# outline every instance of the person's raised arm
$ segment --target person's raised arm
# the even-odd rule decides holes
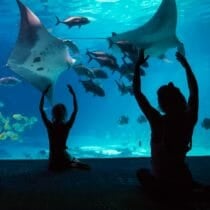
[[[67,85],[67,87],[70,93],[72,94],[73,98],[73,111],[70,118],[67,122],[68,127],[71,128],[75,120],[78,110],[78,105],[76,95],[71,85]]]
[[[196,123],[198,116],[198,106],[199,101],[198,90],[198,86],[197,81],[193,72],[190,65],[187,60],[181,53],[177,52],[176,55],[177,60],[179,61],[184,68],[186,73],[187,80],[189,91],[188,107],[190,112],[191,113],[193,118],[193,122]]]
[[[43,121],[46,126],[51,122],[49,121],[46,114],[44,110],[44,100],[45,96],[49,90],[51,86],[50,84],[43,92],[41,98],[39,108],[41,115]]]
[[[141,65],[145,63],[149,57],[150,56],[145,57],[144,55],[144,51],[142,48],[139,52],[139,57],[135,65],[134,75],[133,80],[133,89],[134,95],[136,99],[138,104],[142,111],[145,115],[149,121],[149,122],[153,122],[152,121],[156,115],[160,113],[156,110],[156,109],[152,107],[146,97],[142,92],[141,87],[141,82],[140,69]]]

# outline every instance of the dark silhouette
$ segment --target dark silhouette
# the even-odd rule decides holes
[[[176,54],[176,58],[184,68],[186,75],[190,94],[187,102],[185,98],[179,89],[171,82],[166,85],[161,86],[157,92],[159,105],[164,114],[163,115],[151,105],[141,90],[141,82],[139,69],[147,60],[149,56],[145,57],[144,50],[140,50],[138,60],[135,67],[135,72],[133,80],[133,88],[135,97],[139,106],[149,122],[151,130],[151,145],[152,173],[147,169],[141,169],[137,171],[137,176],[142,185],[143,189],[152,194],[158,195],[159,194],[169,195],[174,193],[179,196],[180,194],[185,195],[191,193],[195,182],[193,180],[189,169],[185,161],[186,153],[192,148],[192,140],[193,130],[198,118],[198,87],[196,79],[186,58],[178,52]]]
[[[67,113],[65,105],[61,104],[59,104],[55,105],[52,109],[52,121],[49,120],[43,108],[44,104],[44,98],[51,86],[48,86],[44,92],[43,93],[40,102],[40,107],[39,107],[42,119],[47,129],[49,141],[49,148],[50,152],[49,157],[49,170],[52,170],[57,171],[69,168],[80,168],[87,169],[91,168],[87,165],[88,164],[82,163],[77,159],[73,157],[66,151],[67,147],[66,144],[69,132],[72,127],[76,117],[78,110],[78,106],[76,97],[75,93],[73,89],[70,85],[67,85],[69,91],[72,95],[73,97],[73,101],[74,109],[71,116],[69,120],[66,121],[66,117]]]
[[[210,118],[204,118],[201,124],[202,128],[206,129],[206,130],[210,129]]]

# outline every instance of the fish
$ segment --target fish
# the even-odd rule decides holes
[[[7,76],[9,77],[4,77],[0,78],[0,86],[15,86],[20,83],[21,83],[21,79],[20,81],[18,78],[11,76]]]
[[[113,69],[113,72],[119,69],[119,65],[112,59],[108,57],[104,57],[106,56],[102,57],[101,56],[99,57],[92,57],[92,59],[99,63],[99,64],[101,67],[105,66],[111,69],[112,71]]]
[[[22,120],[27,121],[27,117],[26,117],[21,114],[13,114],[12,117],[14,119],[20,121]]]
[[[121,125],[125,125],[129,123],[129,119],[128,116],[124,115],[120,116],[120,117],[118,121],[118,124]]]
[[[122,76],[125,75],[129,74],[134,73],[135,64],[131,63],[125,63],[120,66],[120,71],[119,71]]]
[[[116,64],[117,60],[113,55],[112,55],[102,51],[89,51],[87,48],[86,55],[90,56],[89,57],[89,59],[88,63],[95,57],[105,57],[110,59],[114,61],[112,62],[115,62]]]
[[[83,25],[85,25],[89,23],[90,23],[90,21],[87,17],[79,16],[73,16],[69,17],[62,21],[56,16],[56,21],[57,19],[56,25],[60,25],[58,24],[62,23],[66,25],[70,28],[74,26],[78,26],[79,28]]]
[[[125,64],[126,62],[126,58],[127,58],[134,63],[136,63],[138,58],[138,54],[136,53],[128,53],[124,54],[124,56],[122,58],[122,60]]]
[[[124,75],[128,81],[132,82],[133,81],[133,77],[134,75],[135,74],[132,73]]]
[[[129,81],[131,77],[131,81],[133,79],[135,64],[131,63],[125,63],[121,65],[119,72],[121,74],[120,78],[124,77],[122,76],[126,77]],[[143,68],[140,68],[140,74],[141,76],[145,76],[146,74],[146,73]]]
[[[202,127],[207,130],[210,129],[210,118],[204,118],[201,124]]]
[[[63,40],[63,41],[68,47],[73,54],[79,54],[80,52],[80,51],[76,44],[71,40],[65,39],[67,40]]]
[[[95,77],[95,78],[100,79],[107,79],[108,77],[107,73],[106,72],[102,70],[97,68],[93,68],[92,70]]]
[[[75,60],[71,58],[69,53],[68,48],[62,40],[57,38],[50,34],[41,22],[39,18],[27,7],[19,0],[16,0],[20,11],[21,17],[20,23],[19,34],[15,45],[9,57],[7,62],[7,66],[13,71],[30,83],[36,88],[42,92],[51,84],[51,87],[47,94],[48,99],[52,104],[53,96],[53,88],[59,76],[72,65],[74,64]]]
[[[88,80],[80,80],[80,81],[85,89],[86,91],[87,92],[91,92],[95,95],[102,97],[106,96],[105,95],[105,92],[102,87],[99,86],[99,85],[94,82],[92,82],[94,81],[90,79]]]
[[[143,115],[141,115],[137,118],[137,122],[140,124],[147,122],[147,118]]]
[[[123,40],[133,44],[136,48],[145,50],[145,54],[150,56],[157,57],[161,59],[166,57],[165,53],[168,49],[177,47],[177,49],[181,54],[185,55],[184,45],[178,38],[176,34],[177,18],[177,11],[176,0],[162,0],[162,1],[158,9],[151,19],[143,25],[131,30],[121,33],[112,33],[112,37],[108,37],[108,41],[111,42],[116,43]]]
[[[49,155],[49,151],[45,149],[41,149],[38,151],[38,155],[41,157],[47,157]]]
[[[126,86],[122,81],[121,83],[116,80],[115,81],[116,85],[117,83],[118,88],[121,93],[121,95],[126,95],[124,94],[130,93],[130,95],[133,95],[133,89],[132,85],[130,85]]]
[[[110,39],[108,39],[109,43],[109,47],[110,49],[113,45],[113,44],[119,47],[122,52],[126,58],[127,54],[137,54],[138,52],[137,48],[131,43],[128,41],[124,40],[120,40],[116,42],[114,42]]]
[[[92,70],[85,66],[81,64],[77,65],[74,65],[73,68],[77,74],[81,76],[85,76],[93,79],[94,78],[95,78],[94,72]]]
[[[128,53],[126,53],[122,58],[123,63],[126,64],[127,64],[126,59],[127,57],[134,65],[137,61],[138,57],[138,53],[132,52],[134,53],[130,52]],[[146,68],[149,67],[149,64],[146,60],[145,63],[144,62],[141,66]]]

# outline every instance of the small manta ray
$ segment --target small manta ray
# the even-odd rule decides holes
[[[108,38],[109,43],[111,42],[116,43],[120,41],[127,41],[132,44],[136,47],[140,49],[145,49],[145,53],[148,55],[157,57],[161,59],[166,60],[165,53],[168,49],[177,47],[178,51],[184,55],[185,53],[184,46],[182,42],[180,42],[176,35],[177,15],[177,9],[175,0],[163,0],[157,11],[151,19],[146,23],[144,25],[132,30],[122,33],[116,34],[118,33],[112,33],[112,37]]]
[[[37,16],[28,8],[19,1],[21,0],[16,0],[20,10],[21,15],[20,28],[18,38],[15,46],[8,60],[7,64],[12,70],[34,86],[42,92],[50,85],[52,86],[48,92],[47,96],[50,102],[52,102],[53,86],[60,75],[63,71],[68,69],[75,61],[71,58],[69,54],[68,49],[63,40],[57,38],[51,35],[47,30],[42,24]]]

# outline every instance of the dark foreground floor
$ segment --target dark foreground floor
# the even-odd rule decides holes
[[[90,164],[92,168],[90,171],[70,170],[62,173],[56,174],[51,173],[46,170],[47,164],[47,160],[40,160],[6,161],[4,160],[0,161],[0,210],[12,209],[17,210],[32,209],[43,210],[47,209],[64,210],[126,210],[160,210],[164,209],[171,210],[175,209],[210,210],[210,198],[199,201],[194,200],[186,202],[166,202],[154,201],[143,194],[141,189],[135,176],[135,171],[140,167],[145,167],[149,166],[149,158],[141,158],[133,159],[89,159],[84,161]],[[189,159],[189,164],[195,178],[205,183],[210,184],[210,157],[193,157]]]

